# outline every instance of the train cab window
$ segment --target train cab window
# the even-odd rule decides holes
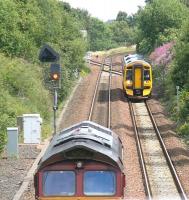
[[[126,80],[132,80],[132,70],[127,70],[126,73]]]
[[[73,196],[75,193],[76,180],[75,173],[72,171],[45,171],[43,175],[43,190],[44,196]]]
[[[150,70],[144,70],[144,81],[146,81],[150,80]]]
[[[112,196],[115,194],[116,190],[116,176],[114,172],[112,171],[88,171],[84,173],[84,194],[88,196]]]

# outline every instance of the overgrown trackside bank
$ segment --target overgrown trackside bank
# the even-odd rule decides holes
[[[137,27],[138,31],[137,36],[137,50],[142,53],[150,56],[154,69],[154,84],[156,92],[166,106],[170,115],[177,123],[178,133],[183,135],[189,138],[189,100],[189,83],[188,79],[189,75],[189,34],[189,24],[188,20],[189,14],[189,0],[166,0],[168,1],[160,0],[146,0],[146,6],[137,13]],[[178,88],[179,85],[179,94],[177,99],[176,91],[176,87]]]
[[[62,101],[67,95],[72,85],[73,80],[77,78],[72,74],[76,71],[81,72],[85,67],[83,58],[86,51],[86,42],[84,40],[80,31],[80,24],[74,16],[66,11],[62,2],[54,0],[33,0],[29,1],[5,0],[0,0],[0,57],[0,141],[0,152],[2,151],[6,140],[6,127],[11,126],[16,126],[16,117],[25,113],[40,113],[43,119],[43,134],[50,133],[52,97],[51,96],[51,84],[49,78],[49,65],[44,64],[44,65],[39,64],[38,58],[39,50],[44,43],[48,43],[60,53],[62,70],[62,86],[59,92],[60,101]]]
[[[48,90],[45,89],[42,81],[43,77],[42,69],[37,65],[30,64],[23,60],[19,59],[12,59],[8,58],[1,54],[0,57],[0,117],[0,136],[1,140],[0,147],[1,151],[6,138],[6,127],[15,126],[16,124],[16,120],[17,116],[21,115],[24,113],[40,113],[43,118],[45,123],[50,122],[50,114],[49,109],[51,104],[50,101],[50,96]],[[47,132],[49,127],[50,126],[44,126]]]
[[[49,130],[49,126],[51,117],[49,113],[52,104],[51,89],[51,84],[49,78],[49,67],[47,64],[41,65],[38,60],[39,49],[46,43],[53,47],[60,54],[62,70],[62,75],[61,90],[59,90],[59,102],[63,100],[67,95],[75,80],[80,72],[86,71],[85,64],[83,58],[86,51],[94,51],[105,50],[116,47],[136,44],[138,52],[150,56],[153,63],[155,84],[161,89],[159,94],[166,104],[169,111],[174,118],[178,125],[178,132],[184,135],[188,136],[189,130],[189,100],[189,84],[188,80],[189,72],[189,24],[188,20],[189,14],[189,0],[146,0],[146,6],[139,8],[138,12],[133,15],[129,16],[124,12],[119,12],[116,19],[104,23],[98,19],[91,17],[89,13],[85,10],[71,8],[70,4],[57,0],[0,0],[0,112],[1,116],[0,121],[0,153],[4,146],[6,138],[6,126],[16,126],[16,116],[28,112],[36,112],[40,113],[44,120],[43,127],[45,135]],[[180,87],[179,103],[177,102],[176,93],[176,86]],[[106,55],[114,54],[114,50],[111,50]]]
[[[90,16],[90,14],[85,10],[71,8],[69,4],[65,2],[57,0],[0,0],[0,48],[1,58],[0,63],[1,69],[0,82],[1,86],[0,91],[1,95],[0,108],[1,119],[0,120],[0,153],[3,148],[6,138],[6,126],[16,126],[16,116],[28,112],[32,113],[36,112],[41,114],[44,120],[43,127],[46,131],[43,131],[44,134],[50,132],[47,124],[50,124],[50,116],[49,111],[51,108],[51,84],[49,78],[49,66],[39,64],[38,57],[39,49],[46,43],[48,44],[60,54],[62,69],[62,73],[61,90],[59,90],[59,102],[63,100],[67,95],[75,80],[79,72],[87,71],[86,70],[83,58],[86,51],[91,50],[95,51],[108,49],[122,45],[129,45],[134,43],[135,33],[133,30],[135,25],[133,16],[129,16],[124,12],[119,12],[116,19],[105,23],[96,18]]]

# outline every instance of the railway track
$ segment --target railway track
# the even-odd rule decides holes
[[[111,82],[112,72],[111,74],[112,66],[112,59],[108,57],[109,58],[105,58],[101,64],[101,70],[98,76],[98,77],[95,88],[94,95],[92,101],[90,110],[88,120],[93,121],[103,126],[110,128],[111,124],[111,99]],[[109,72],[103,71],[105,65],[106,67],[107,65],[111,67],[110,68]]]
[[[182,199],[186,200],[187,198],[185,193],[182,187],[176,172],[162,139],[156,124],[154,120],[147,102],[139,102],[135,103],[129,102],[131,117],[132,117],[133,125],[136,137],[136,141],[138,150],[139,158],[143,174],[144,183],[148,199]]]
[[[111,62],[106,63],[105,61],[104,65],[103,63],[91,60],[88,60],[88,63],[96,65],[101,67],[103,65],[102,70],[103,68],[103,71],[109,72],[119,75],[123,76],[122,75],[122,69],[121,71],[120,66],[124,65],[122,64],[124,63],[120,62],[117,61],[113,63],[114,62],[110,63]],[[110,58],[113,59],[113,57]]]
[[[107,89],[107,87],[101,87],[102,85],[107,86],[107,84],[111,83],[111,80],[110,82],[108,81],[110,76],[108,76],[109,74],[109,72],[113,72],[111,74],[112,77],[114,75],[115,67],[113,67],[117,64],[113,63],[109,58],[105,60],[101,63],[100,64],[102,70],[99,74],[98,80],[99,82],[96,86],[96,95],[94,95],[93,99],[94,99],[92,104],[94,104],[91,108],[90,113],[88,119],[96,122],[103,125],[104,126],[112,128],[111,127],[111,110],[110,101],[109,102],[109,106],[106,103],[106,106],[104,105],[106,107],[110,107],[105,110],[110,110],[106,112],[110,114],[107,114],[105,112],[106,116],[104,122],[102,120],[98,121],[95,121],[95,112],[96,106],[99,107],[99,109],[98,113],[104,114],[104,111],[100,109],[100,106],[96,105],[99,103],[105,104],[105,102],[106,100],[111,98],[111,93],[109,92],[108,94]],[[152,189],[151,184],[151,182],[150,182],[152,178],[149,178],[149,172],[146,176],[146,178],[149,183],[149,194],[151,195],[147,195],[149,198],[150,199],[158,197],[154,195],[154,190],[156,189]],[[172,199],[187,199],[185,196],[185,194],[180,196],[181,195],[177,193],[173,198],[169,198]],[[107,94],[106,95],[105,100],[100,101],[99,100],[99,96],[101,97],[100,99],[102,99],[102,91]],[[107,72],[103,72],[104,66],[108,67],[107,68]],[[138,111],[134,114],[137,115],[134,117],[139,116],[139,115]],[[169,189],[167,188],[169,187],[165,186],[163,187],[168,187],[164,190],[166,190],[166,194]],[[142,127],[135,128],[138,130],[143,129]],[[146,171],[148,172],[148,168],[149,167],[145,166]],[[111,85],[110,85],[108,90],[112,91],[111,90]],[[101,78],[103,78],[103,80],[101,83]],[[144,162],[144,166],[146,164],[145,160]],[[168,199],[167,194],[165,198]],[[141,121],[146,121],[144,120],[138,120]],[[142,140],[144,137],[145,136],[142,136]],[[111,66],[111,70],[110,70],[110,66]],[[108,126],[108,122],[109,120],[109,124]],[[147,132],[149,131],[147,128]],[[143,151],[142,154],[144,155]],[[106,80],[107,82],[104,81]],[[113,95],[112,98],[113,100]],[[160,179],[163,180],[165,179]]]

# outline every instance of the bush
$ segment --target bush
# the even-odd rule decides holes
[[[0,152],[2,151],[6,141],[6,128],[9,126],[16,126],[16,117],[25,113],[39,113],[45,122],[43,126],[43,129],[48,129],[44,127],[45,126],[50,126],[45,124],[50,124],[51,112],[50,113],[51,102],[49,92],[44,88],[42,75],[42,71],[40,67],[36,65],[33,65],[23,60],[19,59],[14,59],[6,58],[4,55],[0,54],[0,105]]]
[[[184,4],[177,0],[156,0],[145,6],[144,9],[139,10],[139,12],[137,18],[138,26],[139,30],[138,35],[138,48],[140,52],[144,54],[148,53],[155,48],[155,47],[160,46],[164,43],[175,40],[178,36],[180,32],[180,29],[182,25],[183,21],[187,20],[189,14],[188,10]]]
[[[157,48],[151,53],[149,57],[153,64],[154,65],[158,66],[162,66],[167,67],[170,63],[172,60],[172,52],[171,50],[174,44],[174,42],[170,42],[165,44],[164,44],[161,46]]]
[[[178,132],[180,135],[187,136],[189,135],[189,123],[185,123],[179,127]]]

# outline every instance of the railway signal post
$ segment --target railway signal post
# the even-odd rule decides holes
[[[57,91],[60,87],[61,85],[61,68],[59,64],[51,64],[50,69],[50,76],[53,83],[54,95],[54,103],[53,107],[54,117],[54,134],[56,134],[56,112],[58,109],[57,102],[58,98]]]
[[[54,117],[54,134],[56,134],[56,111],[58,110],[57,101],[58,99],[57,90],[60,89],[61,85],[61,68],[60,64],[55,63],[58,61],[59,61],[60,58],[58,53],[51,47],[48,45],[44,45],[41,50],[39,56],[39,60],[42,62],[49,62],[51,63],[50,68],[50,78],[52,82],[54,93],[54,103],[53,107]]]

